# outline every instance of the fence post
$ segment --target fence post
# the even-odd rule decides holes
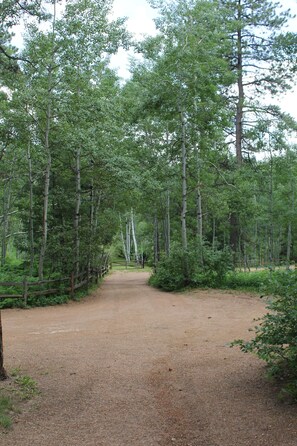
[[[74,272],[71,272],[70,281],[70,295],[72,299],[74,296],[74,281],[75,279]]]
[[[23,297],[25,305],[26,306],[27,306],[28,290],[28,283],[26,277],[23,282]]]

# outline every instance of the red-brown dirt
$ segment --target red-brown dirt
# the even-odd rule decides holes
[[[8,370],[20,366],[23,372],[31,376],[38,382],[41,393],[24,406],[22,413],[16,416],[13,429],[0,437],[0,446],[250,446],[297,446],[297,408],[278,402],[275,387],[264,379],[264,363],[251,355],[245,355],[236,348],[230,349],[229,342],[236,338],[246,338],[255,318],[265,313],[264,303],[254,296],[240,293],[221,291],[197,291],[185,294],[164,293],[146,286],[148,274],[139,272],[132,273],[116,272],[107,277],[100,289],[84,300],[59,307],[38,308],[29,310],[3,310],[3,321],[6,366]]]

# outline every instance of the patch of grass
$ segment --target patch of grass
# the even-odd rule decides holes
[[[233,271],[227,273],[223,284],[224,288],[240,290],[245,291],[262,292],[263,288],[267,286],[274,272],[267,270],[260,271],[243,272]]]
[[[38,387],[36,381],[31,378],[30,376],[26,375],[18,375],[15,379],[15,383],[16,383],[19,389],[19,394],[21,399],[24,400],[28,400],[32,398],[40,393],[38,389]]]
[[[112,267],[111,271],[142,271],[151,272],[152,268],[147,264],[146,263],[144,268],[140,265],[135,264],[135,262],[131,262],[127,264],[126,263],[124,259],[116,258],[118,259],[113,260],[112,263]]]
[[[12,425],[12,421],[11,414],[12,413],[14,409],[12,399],[7,396],[1,396],[0,394],[0,426],[5,429],[9,429]]]
[[[0,387],[0,426],[5,430],[9,429],[12,425],[13,421],[13,417],[16,413],[20,413],[20,406],[22,402],[30,400],[40,393],[36,381],[29,376],[21,373],[21,368],[16,368],[11,370],[10,375],[10,379],[2,382],[2,387]]]

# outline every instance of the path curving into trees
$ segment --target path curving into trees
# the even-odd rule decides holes
[[[23,412],[17,416],[13,430],[0,436],[0,446],[253,446],[297,446],[296,407],[283,404],[278,401],[272,384],[267,383],[263,377],[263,364],[251,355],[245,355],[236,349],[230,349],[228,343],[235,338],[247,336],[254,317],[258,317],[265,311],[263,302],[255,297],[244,294],[221,291],[199,291],[188,294],[168,294],[150,288],[146,285],[147,273],[116,272],[107,277],[100,289],[84,301],[63,306],[28,310],[7,310],[3,312],[3,324],[5,336],[5,356],[7,370],[19,366],[39,383],[41,394],[25,405]]]

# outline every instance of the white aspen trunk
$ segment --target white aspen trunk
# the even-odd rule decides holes
[[[123,251],[126,263],[126,266],[128,266],[128,258],[126,246],[124,235],[122,227],[122,222],[121,215],[119,215],[120,227],[120,232],[122,244]]]
[[[273,160],[272,153],[270,150],[270,168],[269,189],[269,212],[270,216],[269,231],[269,241],[268,245],[269,251],[269,260],[270,264],[274,264],[274,235],[273,214],[273,209],[274,205],[273,198]]]
[[[187,225],[186,221],[187,207],[187,161],[186,138],[186,125],[184,113],[182,110],[180,113],[181,124],[182,136],[182,148],[181,146],[182,154],[182,209],[181,213],[182,231],[182,243],[183,251],[186,252],[188,247],[187,236]]]
[[[165,251],[167,256],[171,255],[170,254],[171,242],[171,231],[170,212],[170,192],[168,189],[167,193],[166,202],[166,216],[165,240],[166,241],[165,246]]]
[[[98,217],[101,201],[102,196],[102,192],[99,192],[99,193],[95,200],[94,207],[94,230],[93,228],[94,240],[95,238],[97,233],[98,227]],[[98,254],[93,256],[95,264],[96,263],[97,263],[98,258]]]
[[[90,200],[90,236],[88,252],[88,268],[90,268],[92,264],[92,249],[94,238],[94,186],[93,177],[91,180]]]
[[[212,250],[215,251],[216,247],[216,220],[217,219],[213,218],[213,222],[212,237]]]
[[[130,219],[127,219],[126,222],[126,244],[127,262],[130,263],[131,261],[131,226]]]
[[[196,197],[197,219],[197,239],[202,251],[203,239],[203,222],[202,205],[202,201],[200,185],[200,171],[201,169],[199,155],[199,150],[197,145],[195,149],[196,153],[197,175],[197,180]]]
[[[138,265],[139,263],[138,247],[137,242],[135,228],[134,216],[133,209],[131,209],[131,228],[133,241],[135,254],[135,260]]]
[[[45,151],[47,155],[47,162],[45,174],[44,190],[43,211],[42,232],[42,236],[40,252],[39,261],[39,270],[38,268],[39,275],[39,279],[42,280],[44,273],[44,261],[46,250],[47,245],[48,229],[48,217],[49,195],[50,182],[51,166],[51,153],[49,145],[50,124],[51,120],[51,106],[49,102],[47,109],[46,118],[45,145]]]
[[[44,148],[47,159],[45,174],[44,189],[43,214],[42,225],[42,236],[40,250],[39,261],[39,265],[38,269],[39,279],[42,280],[44,275],[44,262],[47,245],[48,231],[48,217],[49,197],[51,166],[52,161],[49,140],[51,123],[52,115],[52,80],[54,61],[54,47],[55,35],[56,13],[56,0],[55,0],[53,4],[54,8],[52,28],[52,45],[51,64],[48,69],[48,100],[46,112],[46,116],[45,139]]]
[[[33,212],[33,185],[32,164],[30,145],[30,142],[28,142],[27,154],[28,164],[29,186],[29,232],[30,254],[30,275],[31,277],[33,273],[34,259],[34,233]]]
[[[292,226],[290,221],[288,225],[287,242],[287,255],[286,253],[287,266],[289,269],[291,256],[291,252],[292,234]]]
[[[157,214],[155,214],[154,221],[154,268],[156,272],[157,265],[159,261],[159,226]]]
[[[8,232],[9,228],[9,216],[11,197],[11,190],[12,176],[10,175],[7,186],[6,190],[4,191],[3,202],[3,219],[2,226],[3,224],[2,235],[2,246],[1,265],[4,266],[6,261]]]
[[[76,152],[76,198],[75,213],[74,220],[75,242],[75,271],[77,276],[79,274],[80,264],[80,238],[79,229],[80,217],[81,195],[81,177],[80,154],[80,148]]]
[[[288,225],[287,242],[287,254],[286,256],[287,266],[289,269],[291,258],[292,236],[292,224],[291,217],[290,215],[290,220]],[[291,177],[291,189],[292,193],[291,210],[291,215],[294,215],[295,209],[295,192],[294,187],[293,180]]]
[[[202,200],[200,187],[198,185],[197,190],[197,234],[200,245],[202,246],[203,238],[203,223],[202,204]]]

